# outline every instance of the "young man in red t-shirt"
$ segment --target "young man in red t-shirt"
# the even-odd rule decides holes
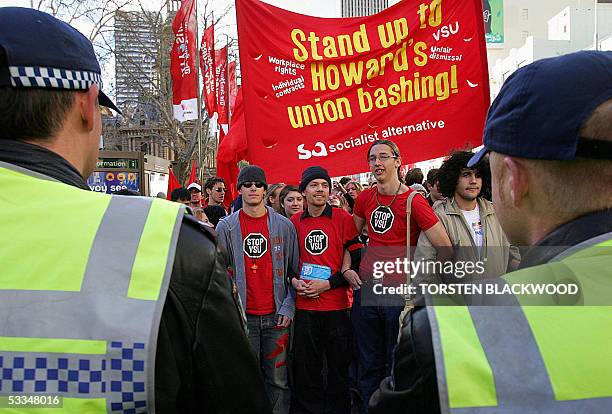
[[[355,204],[353,217],[358,233],[367,225],[369,238],[368,251],[364,260],[366,268],[371,261],[394,261],[405,257],[407,242],[407,221],[406,206],[408,197],[413,191],[402,183],[400,174],[401,158],[399,149],[394,142],[386,140],[377,140],[370,146],[368,153],[368,162],[371,172],[376,180],[376,185],[360,193]],[[390,373],[393,359],[393,353],[399,330],[399,316],[404,306],[364,306],[361,302],[369,292],[362,292],[356,299],[355,308],[353,313],[358,353],[358,386],[365,406],[382,379]],[[422,231],[436,248],[452,246],[443,226],[423,196],[417,194],[412,201],[410,221],[410,246],[415,247]],[[362,278],[369,277],[361,273]]]
[[[289,326],[294,316],[295,308],[295,292],[289,283],[289,277],[296,274],[298,269],[299,253],[295,229],[290,221],[265,205],[264,197],[267,185],[264,171],[258,166],[251,165],[243,168],[238,177],[238,189],[242,197],[243,205],[241,209],[220,220],[216,228],[220,245],[228,254],[229,263],[233,270],[239,296],[243,305],[247,322],[249,340],[259,360],[264,377],[266,388],[274,414],[285,414],[289,412],[290,404],[290,394],[288,381],[287,358],[289,343]]]
[[[359,276],[351,268],[350,251],[361,247],[352,217],[344,209],[331,207],[328,203],[330,195],[331,180],[327,171],[321,167],[309,167],[303,173],[299,189],[307,201],[307,209],[301,214],[294,214],[291,219],[297,231],[300,253],[300,274],[291,281],[297,292],[294,332],[294,381],[292,413],[322,413],[349,414],[351,409],[349,387],[349,369],[352,353],[352,329],[350,314],[353,297],[351,287],[343,275],[354,278]],[[327,377],[325,381],[322,375],[324,360],[327,360]]]

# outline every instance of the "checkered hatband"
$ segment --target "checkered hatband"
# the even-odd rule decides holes
[[[9,66],[11,83],[13,87],[28,87],[51,88],[70,90],[86,90],[93,84],[98,85],[99,89],[102,89],[102,80],[100,74],[94,72],[73,70],[45,67],[17,66]]]

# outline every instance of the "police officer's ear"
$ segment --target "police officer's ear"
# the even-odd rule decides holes
[[[528,161],[508,156],[503,156],[502,181],[500,190],[505,192],[510,198],[508,201],[515,207],[519,207],[525,203],[526,198],[529,193],[529,187],[530,181],[528,171]]]
[[[96,124],[96,120],[100,115],[100,110],[98,100],[99,89],[97,85],[93,84],[88,90],[76,92],[76,104],[82,120],[83,126],[88,132],[93,130]]]

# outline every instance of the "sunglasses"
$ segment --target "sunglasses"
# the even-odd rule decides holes
[[[264,184],[260,182],[246,182],[242,184],[242,187],[249,188],[251,188],[253,185],[257,188],[263,188],[264,186]]]
[[[224,192],[226,192],[226,189],[224,188],[217,188],[213,190],[217,192],[219,193]]]

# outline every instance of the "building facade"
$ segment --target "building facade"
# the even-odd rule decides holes
[[[341,17],[353,17],[368,16],[379,12],[385,9],[389,6],[389,0],[341,0]]]

